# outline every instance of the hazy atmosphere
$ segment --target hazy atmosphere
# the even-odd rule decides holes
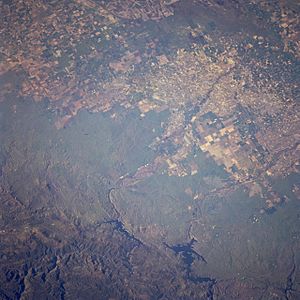
[[[0,300],[80,299],[97,300],[157,300],[295,300],[300,299],[300,77],[300,6],[298,0],[102,0],[0,0]]]

